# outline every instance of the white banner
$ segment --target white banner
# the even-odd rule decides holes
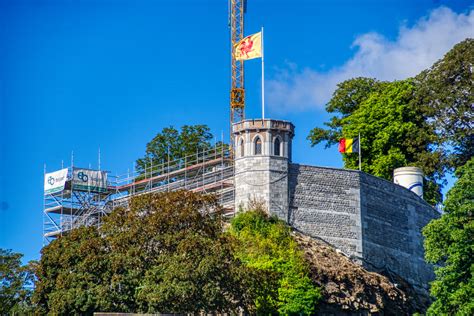
[[[101,192],[105,192],[107,189],[107,172],[87,169],[73,168],[73,189],[86,191]]]
[[[67,178],[68,169],[66,168],[54,172],[45,174],[44,183],[44,190],[45,194],[49,194],[62,191],[64,188]]]

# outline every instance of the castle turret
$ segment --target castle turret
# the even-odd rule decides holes
[[[288,190],[288,166],[291,161],[291,145],[294,134],[294,125],[287,121],[264,119],[254,119],[241,121],[233,125],[233,131],[235,142],[235,210],[245,209],[253,201],[263,204],[270,213],[276,215],[287,222],[289,205]]]

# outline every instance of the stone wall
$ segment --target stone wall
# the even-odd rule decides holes
[[[439,216],[437,211],[414,193],[405,188],[385,180],[360,172],[361,194],[361,209],[363,228],[363,247],[364,261],[369,268],[377,270],[388,269],[402,276],[415,285],[426,287],[428,280],[432,280],[434,276],[432,269],[424,260],[423,239],[421,230],[431,220]]]
[[[275,156],[270,159],[269,164],[270,168],[269,173],[269,184],[270,198],[269,209],[271,213],[275,215],[281,219],[286,221],[288,217],[289,202],[288,187],[288,165],[289,167],[288,159],[283,157],[275,157]]]
[[[288,222],[296,229],[310,236],[323,239],[347,254],[362,258],[362,252],[360,212],[360,190],[358,178],[358,173],[346,170],[307,166],[296,164],[290,164],[289,173],[289,185],[290,205]]]
[[[318,167],[290,164],[289,169],[289,207],[288,222],[296,229],[310,236],[319,238],[331,244],[364,265],[368,269],[377,271],[384,270],[394,272],[414,285],[426,288],[433,275],[432,268],[424,262],[421,229],[432,219],[439,215],[435,210],[412,192],[391,182],[354,170]]]
[[[268,156],[249,156],[235,159],[235,210],[247,208],[248,202],[254,200],[258,202],[263,202],[265,207],[273,214],[286,221],[288,214],[288,161],[286,157]]]

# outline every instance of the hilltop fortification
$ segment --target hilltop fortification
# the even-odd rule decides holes
[[[306,235],[325,241],[368,270],[398,275],[422,291],[427,290],[428,284],[434,277],[432,267],[424,261],[424,255],[421,230],[432,219],[438,217],[438,212],[415,193],[399,185],[360,171],[353,170],[310,166],[293,163],[291,152],[294,127],[292,123],[279,120],[246,120],[233,125],[236,152],[234,184],[235,188],[235,210],[241,209],[255,200],[262,202],[271,213],[286,221],[296,230]]]

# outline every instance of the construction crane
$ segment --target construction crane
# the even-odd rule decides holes
[[[231,146],[233,146],[232,124],[241,121],[245,119],[245,99],[244,76],[244,62],[235,60],[234,55],[234,48],[236,44],[244,38],[244,15],[246,11],[247,0],[229,0],[229,23],[231,35],[231,79],[230,102],[230,125],[231,131],[230,136],[231,142]]]

